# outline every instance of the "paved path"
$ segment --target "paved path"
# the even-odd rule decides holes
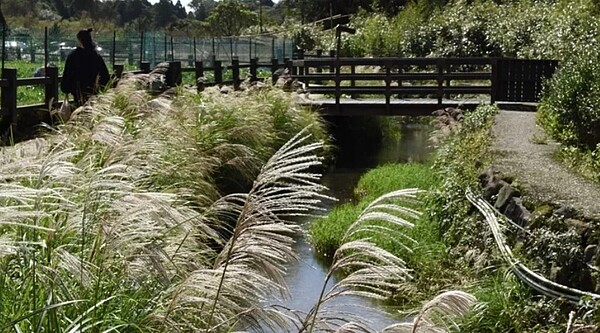
[[[496,118],[492,131],[494,138],[492,149],[494,156],[493,167],[506,175],[512,175],[524,188],[526,194],[539,201],[549,202],[572,207],[586,216],[600,218],[600,186],[573,174],[552,158],[552,154],[558,147],[557,143],[537,144],[532,142],[531,137],[543,138],[543,132],[535,123],[535,112],[500,111]]]

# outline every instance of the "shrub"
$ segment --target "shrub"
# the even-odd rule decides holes
[[[573,56],[564,63],[552,79],[548,81],[541,103],[538,114],[538,121],[552,137],[560,142],[588,150],[593,150],[600,142],[600,85],[600,54],[595,47],[591,47]]]

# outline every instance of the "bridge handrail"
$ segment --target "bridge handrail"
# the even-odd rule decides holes
[[[300,59],[292,61],[292,77],[304,83],[306,91],[334,95],[338,106],[342,94],[375,94],[384,95],[388,106],[392,95],[400,94],[398,98],[403,98],[402,94],[422,96],[435,94],[440,106],[444,98],[449,99],[451,94],[489,95],[491,102],[502,101],[532,102],[537,100],[541,91],[543,79],[552,75],[558,63],[552,60],[527,60],[511,58],[483,57],[448,57],[414,58],[392,57],[366,58],[329,57]],[[357,66],[380,66],[379,73],[356,73]],[[357,86],[357,81],[384,81],[380,86],[367,85]],[[420,81],[417,85],[411,82],[404,88],[405,81]],[[322,84],[331,81],[333,85]],[[314,82],[319,86],[311,86]],[[350,73],[346,72],[349,67]],[[311,69],[317,72],[312,73]]]
[[[325,58],[310,58],[293,60],[293,66],[300,67],[304,66],[306,67],[325,66],[329,65],[333,62],[342,66],[359,65],[413,65],[417,66],[422,65],[438,65],[440,62],[447,65],[491,65],[495,58],[485,57],[465,57],[461,58],[457,57],[416,58],[398,57],[387,57],[365,58],[341,57],[339,58],[331,57]]]

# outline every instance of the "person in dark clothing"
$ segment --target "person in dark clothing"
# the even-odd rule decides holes
[[[92,38],[92,28],[84,30],[81,30],[77,33],[78,47],[69,54],[66,60],[63,75],[61,82],[61,89],[64,93],[73,95],[77,104],[82,106],[90,97],[95,94],[107,84],[109,80],[109,73],[103,58],[96,52],[96,45]]]

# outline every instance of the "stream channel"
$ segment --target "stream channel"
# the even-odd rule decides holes
[[[425,162],[429,156],[431,151],[429,147],[428,140],[430,133],[430,126],[414,123],[398,125],[401,135],[396,139],[388,139],[376,149],[358,149],[363,151],[356,151],[355,146],[339,153],[334,167],[323,176],[322,183],[329,188],[329,195],[339,199],[328,208],[353,200],[353,190],[362,174],[373,168],[387,163],[420,162]],[[284,307],[305,312],[309,311],[318,298],[328,270],[328,262],[314,251],[308,241],[308,226],[310,222],[306,222],[303,226],[304,233],[299,235],[296,240],[296,249],[299,259],[288,268],[286,279],[289,289],[290,297],[284,300]],[[363,298],[344,296],[331,301],[330,306],[335,306],[337,310],[353,314],[367,319],[367,323],[371,329],[379,331],[386,327],[400,320],[391,316],[392,311]],[[328,288],[336,282],[330,280]]]

